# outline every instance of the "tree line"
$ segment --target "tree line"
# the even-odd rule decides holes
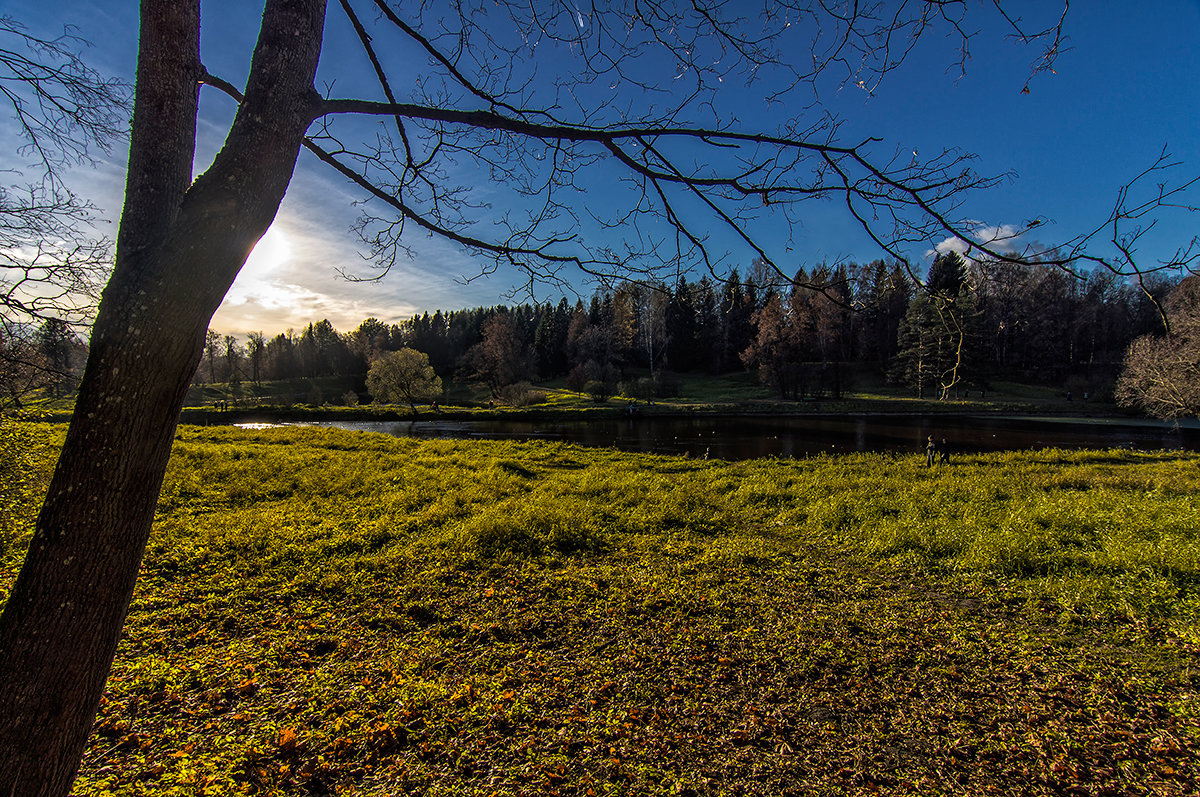
[[[674,284],[626,282],[582,300],[426,312],[392,325],[370,317],[353,330],[340,334],[327,319],[269,337],[256,331],[244,341],[210,330],[195,383],[228,383],[246,391],[245,383],[337,376],[356,378],[363,393],[370,364],[385,353],[409,348],[425,355],[436,376],[484,384],[500,400],[510,386],[535,379],[565,379],[568,387],[604,397],[618,391],[631,396],[666,396],[678,389],[677,374],[753,371],[782,399],[838,396],[851,386],[854,374],[873,368],[922,397],[944,398],[1000,380],[1075,385],[1080,395],[1110,390],[1133,340],[1163,329],[1158,306],[1177,284],[1168,277],[1149,277],[1135,283],[1099,270],[1080,280],[1057,268],[968,261],[950,252],[937,257],[920,283],[897,262],[843,263],[800,269],[786,282],[758,262],[744,276],[736,269],[725,279],[680,277]]]
[[[87,355],[87,344],[65,320],[50,317],[37,324],[0,323],[0,408],[11,407],[19,409],[29,395],[36,393],[47,394],[55,398],[70,395],[77,387]]]

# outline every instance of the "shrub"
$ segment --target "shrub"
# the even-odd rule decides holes
[[[622,382],[619,387],[621,394],[635,399],[648,400],[655,398],[669,398],[679,396],[682,390],[682,382],[678,377],[660,371],[652,377],[641,377],[630,381]]]
[[[589,386],[592,382],[601,383],[604,397],[595,399],[600,402],[612,395],[617,385],[619,377],[616,367],[611,364],[601,364],[595,360],[588,360],[572,369],[566,380],[566,385],[568,389],[578,392],[591,393],[594,399],[599,391],[592,390]]]
[[[545,391],[535,390],[529,382],[523,381],[503,387],[500,392],[500,400],[507,405],[517,407],[543,403],[547,400]]]
[[[661,398],[671,398],[679,396],[682,391],[682,380],[673,374],[669,374],[660,371],[654,376],[653,383],[654,396]]]
[[[308,379],[308,384],[307,403],[314,407],[321,406],[324,401],[324,397],[320,387],[314,382]]]
[[[592,397],[595,402],[601,403],[607,400],[612,394],[612,386],[608,383],[601,380],[590,380],[584,386],[583,391]]]
[[[621,394],[630,398],[648,400],[655,396],[653,380],[647,377],[642,377],[637,379],[620,383],[619,390]]]
[[[576,392],[583,392],[586,384],[589,380],[588,370],[583,363],[575,366],[568,374],[565,384],[568,390]]]

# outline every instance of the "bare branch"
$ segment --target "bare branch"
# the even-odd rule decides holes
[[[35,176],[22,184],[0,185],[0,317],[6,321],[58,319],[75,324],[86,322],[107,272],[112,243],[94,233],[95,208],[66,187],[60,172],[71,165],[94,163],[94,150],[106,153],[124,136],[130,104],[130,88],[120,80],[105,78],[84,63],[78,51],[88,44],[69,29],[54,39],[37,38],[10,17],[0,15],[0,98],[11,107],[23,145],[17,154],[30,157]]]
[[[787,281],[783,253],[774,251],[765,230],[802,225],[804,202],[837,199],[872,241],[920,282],[924,253],[941,240],[965,241],[970,259],[1048,264],[1080,277],[1095,266],[1123,275],[1192,266],[1200,252],[1194,241],[1168,262],[1146,266],[1136,262],[1137,244],[1163,210],[1190,212],[1196,179],[1161,186],[1150,196],[1141,191],[1148,179],[1173,167],[1166,156],[1123,188],[1111,217],[1096,229],[1051,247],[1022,241],[1047,220],[1037,216],[1020,228],[988,235],[966,210],[967,198],[1008,178],[975,173],[969,153],[949,148],[932,158],[886,151],[878,138],[844,141],[837,118],[786,121],[775,131],[745,131],[716,111],[721,83],[736,78],[752,85],[765,70],[779,86],[767,99],[781,101],[803,88],[818,99],[830,82],[874,91],[934,30],[948,34],[958,44],[959,66],[965,66],[972,37],[966,0],[907,0],[861,3],[806,0],[773,4],[755,19],[725,0],[698,0],[683,4],[645,0],[586,10],[562,5],[460,3],[450,10],[425,4],[402,9],[384,0],[372,0],[381,16],[371,31],[348,0],[340,0],[388,100],[328,98],[321,105],[322,127],[310,138],[311,150],[361,188],[369,198],[356,228],[381,274],[411,248],[400,237],[407,223],[543,278],[567,264],[599,274],[675,272],[699,265],[713,272],[734,241]],[[1065,49],[1066,1],[1035,24],[1011,13],[1001,0],[991,0],[996,14],[1017,42],[1040,51],[1029,78],[1048,70]],[[406,97],[398,97],[381,54],[383,41],[429,60]],[[628,202],[604,212],[587,204],[586,194],[600,186],[623,186]],[[560,74],[542,75],[534,65],[545,47],[564,48],[573,60]],[[500,211],[471,184],[455,183],[473,169],[486,176],[490,190],[508,192]],[[399,139],[382,132],[364,140],[352,119],[390,117]],[[673,59],[675,84],[656,108],[654,98],[663,93],[662,58]],[[639,108],[618,97],[640,88],[650,101]],[[581,234],[581,206],[600,243]],[[793,52],[811,52],[811,62],[796,63]],[[1096,253],[1104,234],[1112,254]],[[393,214],[368,209],[379,202]]]
[[[0,93],[11,107],[25,142],[20,154],[33,156],[39,170],[52,179],[58,179],[58,170],[67,165],[92,162],[92,146],[108,154],[112,145],[123,137],[127,126],[131,99],[130,88],[123,81],[104,77],[87,65],[77,52],[88,44],[69,28],[54,39],[39,38],[29,33],[25,27],[8,16],[0,16]]]

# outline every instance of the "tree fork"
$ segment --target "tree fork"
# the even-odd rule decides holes
[[[250,251],[273,220],[293,172],[303,136],[320,108],[313,82],[322,41],[325,0],[268,0],[244,96],[225,144],[209,170],[188,187],[194,150],[199,82],[204,74],[199,57],[200,0],[144,0],[127,188],[113,275],[102,296],[76,409],[24,563],[0,619],[0,795],[65,795],[69,792],[85,748],[129,606],[187,386],[200,360],[207,325]]]

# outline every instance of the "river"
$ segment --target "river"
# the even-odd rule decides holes
[[[1177,422],[1122,418],[991,415],[875,415],[727,416],[702,415],[679,417],[650,416],[599,420],[486,420],[452,421],[432,418],[414,421],[316,421],[304,424],[424,438],[551,440],[634,451],[677,454],[733,460],[766,457],[800,458],[824,453],[873,452],[923,452],[927,436],[932,435],[939,444],[944,438],[953,453],[1049,448],[1102,449],[1106,448],[1200,450],[1200,423],[1193,419]]]

